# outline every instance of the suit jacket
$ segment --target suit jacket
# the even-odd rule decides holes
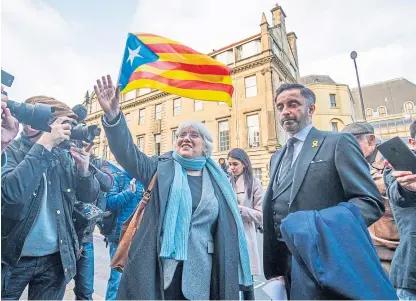
[[[164,299],[164,275],[162,261],[159,256],[161,247],[160,241],[164,216],[169,196],[170,189],[174,176],[174,163],[171,151],[159,157],[148,157],[138,149],[134,143],[122,113],[114,125],[110,125],[103,121],[103,126],[107,136],[110,148],[116,159],[125,170],[147,187],[156,171],[158,176],[150,197],[150,201],[146,206],[142,221],[132,241],[124,271],[120,283],[116,299],[123,300],[157,300]],[[238,236],[236,224],[218,185],[211,179],[219,207],[216,227],[213,231],[213,247],[209,240],[200,248],[206,250],[206,256],[212,256],[212,269],[210,275],[210,284],[209,299],[234,300],[239,299],[239,281],[238,274],[239,254],[235,251],[238,244]],[[205,298],[208,292],[201,292],[200,288],[205,286],[196,287],[192,285],[193,292],[183,291],[186,297],[193,299]],[[192,275],[205,272],[194,262],[190,268],[194,269]],[[200,278],[192,276],[196,286]],[[211,255],[211,247],[213,251]]]
[[[402,188],[398,183],[396,179],[391,175],[392,171],[391,169],[385,169],[384,176],[387,189],[387,193],[391,206],[393,214],[397,224],[400,235],[400,242],[394,254],[390,271],[390,278],[396,288],[404,288],[416,290],[416,193]]]
[[[397,300],[394,288],[380,262],[368,231],[357,207],[351,203],[341,203],[336,206],[318,211],[302,211],[290,214],[283,221],[281,227],[283,239],[293,255],[292,266],[292,288],[290,296],[295,300],[338,300],[342,299],[359,300]]]
[[[291,188],[289,204],[289,213],[304,210],[319,210],[331,207],[343,202],[352,202],[358,207],[368,227],[379,219],[384,213],[384,206],[382,198],[374,182],[371,177],[368,164],[365,159],[357,141],[351,134],[330,132],[325,132],[312,128],[304,142],[302,149],[293,168],[295,168],[293,182]],[[265,276],[268,279],[279,276],[286,275],[287,255],[281,253],[274,230],[271,206],[273,194],[273,184],[276,179],[279,165],[286,147],[272,155],[270,166],[270,182],[263,201],[264,236],[263,245],[263,264]]]

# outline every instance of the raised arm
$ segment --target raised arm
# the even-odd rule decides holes
[[[102,81],[97,80],[97,84],[94,88],[99,103],[104,112],[102,120],[103,125],[108,141],[111,150],[119,164],[132,176],[137,179],[146,187],[147,187],[157,168],[158,161],[158,157],[149,157],[140,151],[134,143],[130,132],[123,115],[120,111],[120,86],[114,87],[110,75],[106,77],[102,77]]]

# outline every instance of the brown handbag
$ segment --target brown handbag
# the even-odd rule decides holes
[[[156,180],[157,174],[155,174],[151,180],[149,184],[148,188],[144,193],[142,199],[139,203],[132,215],[124,222],[122,226],[120,239],[118,247],[111,262],[110,266],[120,272],[123,272],[126,263],[128,258],[128,253],[134,236],[136,231],[139,227],[141,223],[146,205],[149,201],[151,192],[154,186]]]

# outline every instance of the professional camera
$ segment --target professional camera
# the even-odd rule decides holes
[[[72,140],[85,141],[83,142],[92,143],[95,138],[96,137],[100,135],[101,131],[101,129],[96,125],[89,125],[79,124],[72,127],[70,138]]]
[[[31,126],[33,129],[42,131],[47,132],[51,131],[50,125],[50,121],[53,117],[53,113],[55,112],[55,107],[50,106],[45,104],[37,103],[39,104],[33,104],[21,103],[10,100],[7,101],[7,106],[10,110],[11,113],[20,123]]]
[[[34,129],[46,132],[52,131],[49,125],[54,113],[56,109],[54,107],[44,104],[32,104],[22,103],[16,102],[12,100],[7,100],[7,106],[10,110],[11,114],[19,121],[19,123],[25,124],[30,126]],[[10,74],[3,70],[1,70],[1,83],[6,86],[11,87],[14,80],[14,76]],[[8,95],[4,90],[3,94]]]
[[[83,141],[83,142],[92,143],[95,138],[96,137],[100,135],[101,131],[101,130],[97,125],[93,125],[77,124],[76,122],[70,121],[68,119],[68,121],[63,122],[71,125],[72,129],[71,128],[70,140]],[[70,142],[68,141],[64,141],[58,146],[65,149],[69,149],[70,147]]]

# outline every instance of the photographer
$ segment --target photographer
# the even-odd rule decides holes
[[[6,94],[3,94],[3,86],[1,86],[1,113],[2,119],[1,128],[2,126],[1,133],[1,145],[2,163],[2,167],[6,163],[4,151],[10,142],[15,138],[18,133],[19,129],[19,124],[17,120],[12,116],[10,111],[7,107],[7,102],[8,98]]]
[[[26,125],[20,138],[12,141],[6,150],[7,162],[3,169],[2,182],[2,299],[19,299],[27,285],[29,285],[29,299],[44,299],[54,300],[63,298],[66,285],[75,275],[79,244],[72,218],[75,199],[84,202],[94,202],[97,198],[100,184],[89,170],[89,153],[78,148],[71,147],[69,152],[57,146],[70,139],[71,126],[65,122],[76,117],[69,107],[53,98],[40,96],[30,98],[25,102],[30,104],[41,103],[56,107],[54,114],[55,120],[51,125],[51,132],[40,132]]]
[[[397,224],[400,236],[400,243],[395,253],[392,263],[390,274],[390,279],[397,291],[397,294],[400,300],[416,300],[416,230],[416,175],[409,171],[395,171],[390,164],[386,163],[387,167],[384,173],[384,178],[387,189],[387,193],[391,206],[393,214]],[[416,121],[414,121],[410,127],[410,133],[409,144],[414,153],[416,153]]]

